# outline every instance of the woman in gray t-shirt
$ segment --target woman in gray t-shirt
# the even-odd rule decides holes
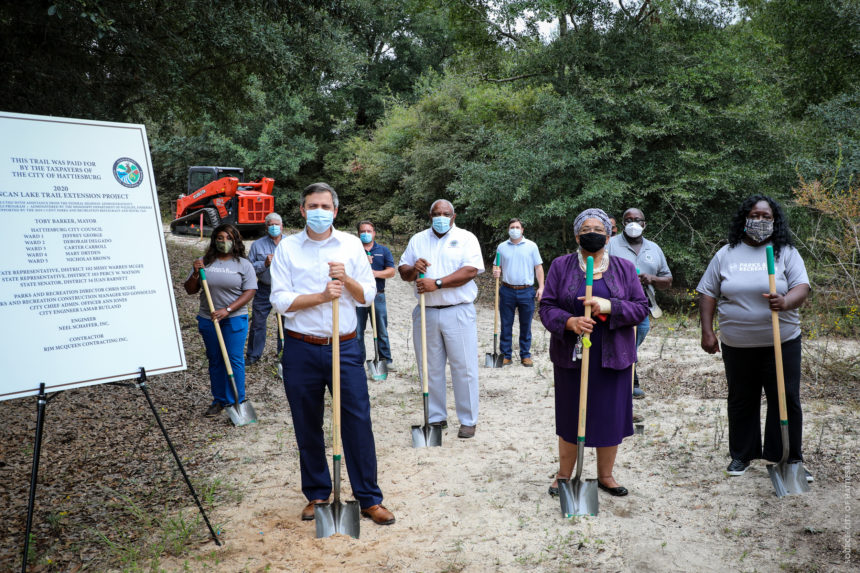
[[[230,387],[227,371],[215,329],[215,319],[218,323],[231,364],[237,389],[239,403],[245,400],[244,349],[248,328],[248,314],[246,306],[255,295],[257,286],[256,271],[246,257],[241,235],[236,227],[226,223],[217,227],[213,232],[208,250],[202,258],[194,261],[193,270],[184,283],[185,291],[190,294],[200,293],[200,305],[197,317],[199,332],[203,338],[209,365],[210,383],[213,401],[204,414],[209,417],[217,416],[224,407],[232,404],[237,400]],[[200,269],[205,269],[207,282],[213,301],[215,312],[210,311],[200,279]]]
[[[721,248],[713,258],[698,285],[702,329],[701,347],[710,354],[722,351],[728,386],[729,449],[732,460],[727,469],[728,475],[741,476],[753,459],[763,458],[775,462],[780,460],[782,451],[771,311],[778,311],[789,426],[789,462],[801,462],[802,414],[799,394],[801,350],[801,336],[799,308],[807,298],[810,288],[804,262],[792,243],[787,219],[779,205],[767,196],[755,195],[744,201],[734,218],[729,233],[729,244]],[[766,245],[774,246],[776,294],[769,294],[766,252]],[[767,399],[764,446],[761,439],[760,422],[760,401],[763,388]],[[714,332],[713,321],[715,308],[719,319],[719,343]],[[807,480],[813,478],[807,471]]]

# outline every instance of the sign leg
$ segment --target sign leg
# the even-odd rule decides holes
[[[28,504],[27,511],[26,525],[21,569],[22,573],[26,573],[34,508],[42,435],[44,417],[47,400],[44,383],[40,383],[38,398],[36,435],[35,437]]]

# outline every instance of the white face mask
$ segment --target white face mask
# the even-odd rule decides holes
[[[634,239],[640,237],[643,232],[643,228],[640,224],[635,222],[631,222],[626,225],[624,229],[624,233],[629,237]]]
[[[516,240],[522,237],[522,229],[515,228],[511,228],[508,232],[510,237],[512,240]]]

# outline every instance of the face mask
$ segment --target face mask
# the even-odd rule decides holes
[[[582,249],[591,253],[595,253],[599,251],[605,246],[607,237],[606,235],[594,232],[586,233],[579,236],[579,243]]]
[[[221,242],[216,241],[216,249],[223,254],[227,254],[231,252],[233,247],[233,242],[229,240]]]
[[[363,232],[365,233],[360,233],[360,239],[363,244],[368,244],[372,242],[372,235],[371,233]]]
[[[631,222],[626,225],[624,229],[624,233],[629,237],[634,239],[640,237],[643,232],[643,228],[640,224],[635,222]]]
[[[307,216],[307,226],[316,233],[321,234],[327,231],[331,227],[334,217],[334,212],[322,209],[315,209],[306,212]]]
[[[522,237],[522,229],[513,228],[508,231],[509,235],[512,240],[517,240]]]
[[[272,225],[268,227],[268,234],[272,237],[278,237],[281,233],[281,231],[280,226],[276,225]]]
[[[444,216],[438,216],[432,218],[432,226],[435,231],[440,234],[444,234],[448,232],[450,228],[451,218]]]
[[[766,240],[772,235],[774,221],[761,219],[760,220],[746,219],[745,233],[755,242],[760,243]]]

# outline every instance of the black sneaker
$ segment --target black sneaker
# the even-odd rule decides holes
[[[804,472],[807,483],[811,483],[814,482],[814,476],[805,468],[804,467]]]
[[[440,429],[447,429],[448,425],[446,420],[442,420],[444,421],[432,422],[431,421],[430,426],[442,428]]]
[[[206,417],[214,417],[219,415],[223,411],[223,406],[216,402],[210,405],[203,415]]]
[[[728,466],[726,471],[729,476],[739,476],[743,475],[750,464],[736,459],[733,459]]]

